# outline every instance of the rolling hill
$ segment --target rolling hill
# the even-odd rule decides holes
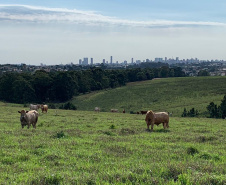
[[[75,97],[71,102],[76,105],[79,110],[83,110],[92,111],[96,106],[100,107],[102,112],[109,112],[113,108],[119,109],[120,113],[124,108],[127,113],[131,112],[136,112],[142,110],[147,110],[162,111],[173,112],[173,116],[181,116],[184,108],[191,109],[193,107],[199,111],[201,115],[204,115],[206,111],[206,106],[212,101],[215,103],[220,104],[223,97],[226,93],[226,77],[186,77],[182,78],[169,78],[155,79],[148,81],[130,83],[125,86],[114,89],[103,90],[97,92],[93,92]]]

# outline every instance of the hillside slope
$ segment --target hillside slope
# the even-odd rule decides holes
[[[119,109],[120,113],[124,108],[128,114],[131,111],[136,112],[141,110],[145,110],[164,111],[173,112],[173,116],[180,116],[182,113],[184,108],[191,109],[193,106],[196,110],[197,108],[201,114],[204,114],[206,110],[206,106],[212,101],[219,104],[223,97],[226,93],[226,77],[187,77],[183,78],[173,78],[155,79],[148,81],[144,81],[140,82],[130,83],[126,86],[114,89],[100,91],[98,92],[94,92],[76,97],[71,101],[76,105],[79,110],[85,110],[89,111],[93,110],[97,106],[101,108],[101,111],[109,111],[113,108]]]

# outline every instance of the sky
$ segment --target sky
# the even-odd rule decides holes
[[[67,64],[71,63],[78,64],[78,60],[86,57],[94,59],[94,63],[102,62],[103,59],[110,60],[110,56],[113,56],[113,62],[117,61],[122,62],[126,59],[129,63],[133,57],[136,60],[141,60],[159,58],[174,58],[178,57],[182,59],[199,58],[201,60],[226,60],[225,44],[226,40],[226,0],[192,0],[188,1],[176,0],[77,0],[41,0],[37,1],[33,0],[0,0],[0,64],[18,64],[25,63],[31,65],[39,65],[42,63],[48,65]]]

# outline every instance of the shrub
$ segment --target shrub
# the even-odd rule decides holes
[[[182,169],[179,168],[181,167],[170,165],[169,164],[168,168],[161,172],[161,177],[168,180],[173,179],[175,181],[177,181],[178,180],[178,176],[182,173]]]
[[[52,103],[49,103],[48,106],[50,109],[56,109],[56,105]]]
[[[66,134],[62,131],[59,132],[58,131],[54,137],[58,139],[66,137]]]
[[[199,115],[199,114],[198,110],[195,110],[195,108],[190,109],[190,111],[187,111],[185,107],[184,110],[181,116],[184,117],[195,117]]]
[[[200,154],[200,158],[207,160],[211,159],[212,158],[210,154],[206,153],[201,155]]]
[[[199,153],[197,149],[193,147],[189,147],[188,149],[187,147],[187,154],[192,155],[192,156],[197,153]]]
[[[72,102],[68,102],[64,104],[63,104],[59,107],[60,109],[71,110],[77,110],[76,106],[71,103]]]
[[[110,129],[115,129],[116,127],[116,126],[112,124],[110,127]]]

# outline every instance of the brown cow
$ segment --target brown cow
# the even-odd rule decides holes
[[[123,109],[123,113],[125,113],[125,109]]]
[[[48,109],[48,105],[43,105],[42,103],[41,107],[42,113],[45,112],[47,113]]]
[[[167,112],[158,112],[154,113],[154,112],[150,110],[150,111],[147,112],[145,120],[147,124],[147,128],[149,131],[149,127],[151,124],[151,131],[153,131],[154,124],[158,125],[162,123],[165,130],[166,127],[169,128],[169,116]]]
[[[22,114],[21,115],[20,119],[22,128],[27,125],[28,130],[30,126],[32,123],[33,128],[36,128],[36,124],[38,120],[38,115],[39,115],[37,111],[34,110],[30,111],[20,110],[22,111],[18,111],[18,113]]]
[[[147,111],[140,111],[140,112],[142,115],[147,113]]]

